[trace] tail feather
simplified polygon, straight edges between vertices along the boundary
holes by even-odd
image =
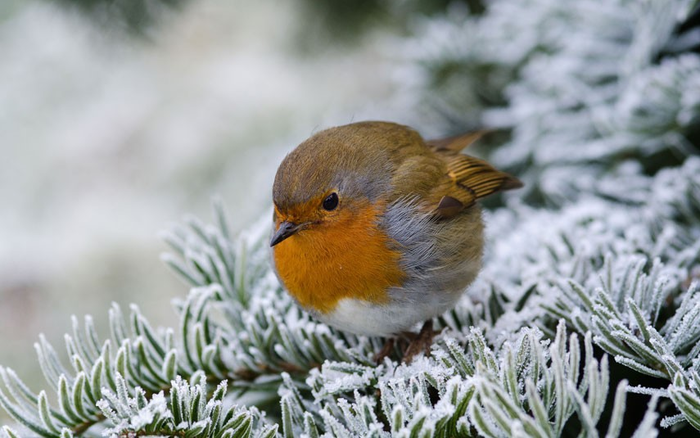
[[[486,129],[441,139],[427,140],[426,144],[431,147],[434,151],[439,152],[449,151],[456,152],[460,152],[478,140],[484,135],[492,131],[488,130],[489,129]]]

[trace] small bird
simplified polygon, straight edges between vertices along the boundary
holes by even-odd
[[[390,336],[406,332],[454,307],[481,268],[484,224],[477,200],[497,192],[523,186],[518,179],[493,167],[483,160],[462,154],[461,150],[480,137],[479,132],[435,141],[426,141],[413,129],[396,123],[367,121],[326,129],[310,137],[283,159],[273,184],[274,226],[271,241],[275,271],[282,284],[300,306],[321,321],[344,331],[367,335]]]

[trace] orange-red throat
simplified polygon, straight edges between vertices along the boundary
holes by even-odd
[[[273,256],[276,269],[286,288],[302,307],[324,313],[332,312],[341,299],[352,298],[378,304],[387,303],[389,299],[387,292],[389,288],[402,285],[405,275],[400,265],[401,253],[391,246],[391,239],[378,225],[382,205],[363,201],[339,210],[333,214],[322,217],[310,217],[305,220],[298,216],[288,217],[276,210],[276,229],[279,235],[280,227],[298,227],[278,242],[273,242]]]

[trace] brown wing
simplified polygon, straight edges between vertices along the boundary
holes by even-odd
[[[516,178],[504,172],[497,170],[486,161],[466,155],[458,154],[445,154],[444,158],[447,165],[447,174],[449,180],[438,186],[430,198],[439,199],[435,211],[439,216],[447,218],[451,217],[474,204],[477,199],[483,198],[497,192],[522,187],[522,183]]]
[[[478,131],[454,137],[437,140],[401,142],[396,142],[397,147],[392,151],[392,155],[399,158],[400,163],[392,176],[392,185],[394,189],[388,198],[388,202],[408,196],[414,196],[421,200],[422,209],[426,212],[431,212],[442,218],[449,218],[470,207],[479,199],[499,191],[521,187],[522,183],[517,178],[496,169],[486,161],[458,153],[463,149],[473,143],[488,131]]]

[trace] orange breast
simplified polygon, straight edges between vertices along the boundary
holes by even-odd
[[[277,271],[286,288],[303,307],[326,313],[331,312],[342,298],[353,298],[379,304],[388,302],[387,288],[402,285],[404,273],[399,264],[400,252],[389,248],[390,238],[376,225],[380,207],[368,204],[354,211],[344,211],[331,222],[317,224],[292,236],[274,247],[274,259]]]

